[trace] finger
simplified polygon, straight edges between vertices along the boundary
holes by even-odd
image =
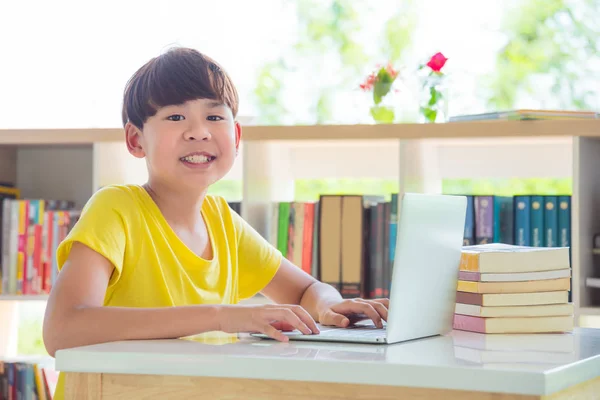
[[[383,304],[384,303],[371,301],[369,302],[379,314],[383,320],[387,321],[388,315],[388,310],[386,306]]]
[[[285,335],[282,332],[271,325],[267,324],[262,327],[262,332],[273,339],[283,342],[288,342],[289,338]]]
[[[374,307],[369,303],[365,301],[357,301],[352,303],[352,312],[356,312],[359,311],[363,313],[369,317],[374,323],[378,327],[382,329],[383,325],[381,317]]]
[[[321,324],[326,325],[330,325],[340,327],[346,327],[350,324],[350,320],[345,316],[341,314],[335,312],[329,309],[322,317]]]
[[[290,324],[284,321],[278,321],[271,324],[274,328],[283,331],[292,331],[296,328]]]
[[[319,333],[319,330],[315,321],[309,313],[303,307],[296,305],[291,307],[291,309],[308,327],[311,331],[313,333]]]
[[[273,309],[274,316],[273,320],[280,321],[284,321],[291,325],[300,331],[305,334],[312,334],[312,332],[306,324],[292,311],[288,308]]]
[[[385,307],[389,309],[389,299],[387,298],[380,298],[376,299],[369,300],[372,302],[380,303],[384,305]]]

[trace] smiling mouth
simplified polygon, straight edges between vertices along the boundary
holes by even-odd
[[[180,158],[180,160],[187,163],[196,164],[205,164],[211,162],[216,159],[216,156],[206,155],[189,155],[191,156],[187,156]]]

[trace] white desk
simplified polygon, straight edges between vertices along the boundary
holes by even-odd
[[[56,356],[56,369],[66,373],[67,399],[189,398],[298,399],[302,398],[329,399],[387,399],[396,398],[491,399],[493,393],[501,394],[493,399],[511,399],[566,398],[575,394],[587,399],[600,397],[600,329],[577,329],[571,334],[486,335],[455,330],[448,335],[391,345],[347,344],[307,342],[292,342],[286,343],[213,333],[177,340],[133,341],[95,345],[59,351]]]

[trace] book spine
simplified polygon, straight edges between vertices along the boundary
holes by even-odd
[[[475,235],[477,244],[484,244],[493,242],[494,236],[493,237],[494,221],[494,217],[493,196],[475,196],[475,201],[474,205],[475,209]]]
[[[383,232],[382,236],[383,240],[383,250],[382,254],[383,262],[383,291],[382,296],[388,298],[391,286],[391,277],[390,273],[391,269],[390,260],[390,231],[391,209],[391,202],[384,202],[383,214],[384,218],[383,227]]]
[[[514,216],[513,197],[505,196],[496,196],[494,199],[494,241],[499,243],[514,244]]]
[[[558,211],[557,196],[546,196],[545,201],[544,220],[545,234],[544,243],[545,247],[556,247],[558,242]]]
[[[454,314],[453,328],[457,330],[462,330],[483,333],[486,331],[485,320],[484,318],[458,314]]]
[[[544,247],[544,200],[543,196],[539,195],[535,195],[531,197],[531,246],[536,247]]]
[[[9,267],[9,293],[16,294],[18,289],[17,286],[18,278],[17,280],[19,265],[19,247],[20,235],[19,231],[20,211],[20,201],[16,200],[12,202],[10,213],[10,235],[8,259]]]
[[[362,256],[363,267],[362,270],[361,293],[361,297],[366,298],[370,298],[372,293],[371,287],[373,278],[371,261],[372,253],[372,237],[371,206],[366,203],[363,207],[363,241],[365,244],[365,250]]]
[[[369,255],[369,298],[377,298],[377,288],[379,280],[377,254],[378,245],[377,247],[378,227],[378,213],[377,204],[374,204],[369,207],[370,212],[369,219],[370,226]]]
[[[463,245],[467,246],[475,244],[475,217],[474,200],[474,196],[468,194],[466,197],[467,202],[467,206],[465,224],[464,234]]]
[[[290,204],[288,218],[288,237],[286,245],[286,249],[284,253],[288,259],[294,262],[295,231],[296,229],[296,206],[295,208],[296,203],[292,202]]]
[[[10,363],[7,369],[7,373],[8,393],[7,399],[10,400],[14,400],[16,397],[16,368],[14,363]]]
[[[391,196],[390,222],[389,233],[389,251],[390,273],[390,280],[391,278],[391,270],[393,266],[395,257],[396,246],[397,238],[398,208],[398,194],[394,192]]]
[[[312,254],[311,274],[315,279],[321,280],[320,275],[318,250],[319,252],[319,231],[318,226],[320,205],[317,201],[314,205],[313,222]]]
[[[17,289],[16,294],[22,295],[23,294],[29,294],[26,292],[27,266],[27,234],[28,226],[29,204],[29,200],[21,200],[19,203],[19,232],[18,230],[19,237],[18,246],[17,269]]]
[[[458,279],[460,280],[467,281],[481,281],[481,273],[477,272],[465,271],[459,271]]]
[[[279,209],[278,217],[279,224],[278,229],[277,248],[283,255],[287,255],[288,245],[288,233],[290,213],[290,202],[279,202]]]
[[[521,246],[529,246],[531,242],[530,240],[531,230],[531,215],[530,217],[531,200],[531,196],[514,196],[514,214],[515,244]]]
[[[558,213],[558,246],[563,247],[571,247],[571,196],[559,196],[557,200],[559,204]]]
[[[1,283],[2,287],[0,292],[5,293],[9,293],[10,277],[10,253],[11,209],[12,199],[5,199],[0,201],[3,207],[0,209],[2,224],[1,228],[2,232],[2,239],[0,255],[0,267]]]
[[[312,275],[312,258],[314,223],[314,217],[315,203],[305,203],[304,206],[305,207],[304,212],[303,235],[302,256],[302,260],[301,267],[307,274]]]
[[[375,291],[375,297],[379,298],[383,297],[385,284],[384,271],[384,267],[385,259],[384,254],[385,244],[384,246],[385,238],[385,225],[387,221],[385,217],[385,208],[384,203],[379,202],[376,206],[377,225],[376,242],[376,273],[377,277]]]

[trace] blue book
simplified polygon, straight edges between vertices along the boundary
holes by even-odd
[[[545,196],[544,224],[545,232],[544,243],[545,247],[557,247],[558,243],[558,210],[557,196]]]
[[[540,195],[532,195],[531,198],[531,246],[536,247],[544,247],[544,196]]]
[[[389,253],[390,265],[393,266],[395,257],[396,242],[397,234],[397,227],[398,217],[397,213],[398,207],[398,194],[394,192],[391,196],[390,224],[389,231]]]
[[[497,243],[514,244],[514,213],[513,196],[494,196],[493,200],[494,204],[494,226],[493,241]]]
[[[531,217],[530,213],[531,205],[531,197],[526,195],[514,196],[514,213],[515,217],[514,221],[515,237],[514,236],[515,245],[524,246],[530,246],[531,240]]]
[[[571,196],[558,196],[558,205],[559,203],[558,212],[558,247],[571,247]]]

